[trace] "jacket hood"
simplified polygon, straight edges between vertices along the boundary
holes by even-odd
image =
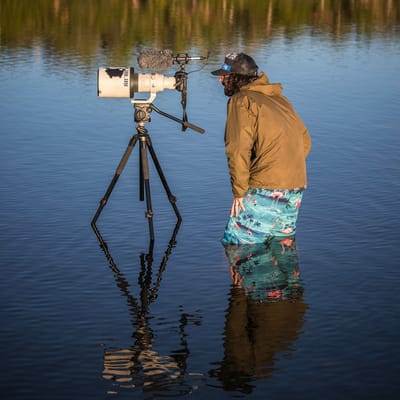
[[[259,77],[254,81],[247,85],[242,87],[243,90],[247,90],[260,92],[266,95],[271,96],[279,95],[281,94],[283,89],[281,83],[270,83],[268,77],[263,73],[265,72],[260,72]]]

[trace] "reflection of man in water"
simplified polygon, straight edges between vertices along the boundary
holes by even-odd
[[[226,317],[224,349],[224,358],[219,368],[209,373],[221,380],[225,389],[250,392],[252,387],[249,382],[268,378],[273,370],[278,353],[294,351],[292,342],[296,341],[304,322],[304,315],[308,306],[302,300],[303,289],[300,284],[298,264],[295,240],[291,238],[280,240],[274,240],[266,244],[243,246],[230,246],[225,248],[229,260],[233,285]]]

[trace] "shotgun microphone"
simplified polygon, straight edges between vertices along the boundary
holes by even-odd
[[[165,50],[147,49],[140,52],[137,60],[140,67],[141,68],[153,70],[161,69],[165,69],[171,67],[175,63],[180,64],[182,68],[182,66],[189,63],[189,61],[196,60],[204,60],[208,58],[203,56],[190,56],[187,54],[180,54],[174,55],[172,50],[167,49]]]
[[[161,69],[165,69],[171,67],[174,61],[173,51],[169,50],[162,50],[148,49],[141,52],[138,57],[138,63],[141,68],[153,70]]]

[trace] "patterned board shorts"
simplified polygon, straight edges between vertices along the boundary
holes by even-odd
[[[243,201],[246,211],[240,211],[239,216],[230,218],[225,229],[224,236],[221,240],[223,244],[234,244],[239,245],[243,244],[262,243],[272,238],[290,237],[296,235],[296,224],[304,190],[273,190],[253,188],[247,191]]]
[[[236,287],[241,287],[250,300],[260,302],[271,301],[275,301],[287,299],[294,299],[303,293],[303,289],[300,274],[295,238],[283,238],[281,239],[272,239],[265,243],[260,243],[248,245],[224,245],[225,250],[231,269],[231,275]]]

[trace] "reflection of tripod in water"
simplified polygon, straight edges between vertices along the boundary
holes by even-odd
[[[150,189],[149,170],[149,165],[147,151],[149,152],[165,190],[169,201],[177,217],[179,225],[182,219],[176,204],[176,198],[171,192],[155,152],[148,132],[145,127],[145,123],[150,121],[150,114],[152,110],[177,122],[181,123],[184,128],[188,127],[202,133],[204,131],[194,125],[189,123],[185,120],[181,120],[160,110],[151,103],[144,101],[133,101],[135,109],[134,120],[138,123],[136,128],[137,133],[132,136],[105,194],[101,201],[96,213],[92,220],[91,225],[100,242],[104,242],[96,225],[96,223],[112,192],[131,154],[134,147],[138,140],[140,144],[139,160],[140,182],[140,202],[146,198],[146,208],[145,216],[148,220],[151,242],[154,242],[153,214]]]
[[[130,290],[132,286],[115,263],[107,247],[102,247],[114,276],[116,283],[122,294],[126,299],[130,310],[134,329],[132,333],[134,343],[128,347],[106,347],[103,356],[103,378],[111,382],[113,390],[126,389],[149,391],[156,391],[161,393],[181,395],[192,392],[192,386],[187,380],[188,358],[190,354],[186,329],[189,324],[201,325],[201,316],[186,313],[181,309],[177,330],[179,342],[178,349],[174,343],[174,350],[167,353],[163,346],[157,346],[156,337],[150,325],[151,319],[148,315],[150,305],[158,298],[158,292],[168,259],[176,243],[176,238],[179,228],[179,221],[175,228],[154,279],[152,266],[153,262],[152,247],[147,254],[141,254],[140,259],[141,268],[138,278],[139,296],[135,297]]]

